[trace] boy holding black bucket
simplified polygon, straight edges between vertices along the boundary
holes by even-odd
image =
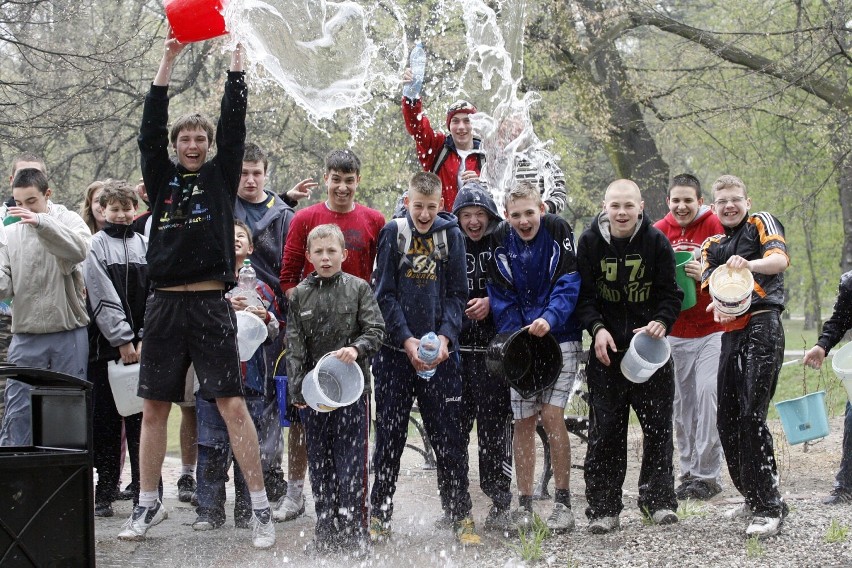
[[[480,483],[481,490],[493,501],[484,524],[485,530],[506,531],[512,526],[509,511],[512,499],[511,486],[512,453],[510,441],[512,434],[512,414],[509,389],[505,381],[489,372],[486,362],[487,347],[497,333],[486,285],[487,268],[492,255],[490,236],[501,220],[495,204],[487,189],[476,180],[465,183],[457,195],[453,211],[465,236],[469,298],[465,308],[459,342],[463,386],[462,403],[462,425],[463,447],[467,447],[475,419],[477,431]]]
[[[321,552],[340,550],[359,558],[368,551],[368,445],[370,410],[369,361],[381,344],[384,333],[384,321],[369,284],[364,279],[342,272],[342,264],[347,255],[343,233],[337,225],[322,224],[308,232],[306,258],[316,269],[294,289],[290,297],[286,333],[288,348],[286,355],[289,383],[288,394],[293,404],[300,408],[305,430],[310,477],[317,519],[315,549]],[[301,390],[306,376],[327,353],[346,363],[358,363],[365,379],[363,392],[355,403],[326,412],[307,407]]]
[[[711,298],[707,293],[696,294],[696,283],[701,281],[701,264],[694,258],[706,238],[725,232],[709,206],[705,205],[699,180],[690,174],[675,175],[665,200],[670,212],[654,226],[665,234],[674,248],[678,266],[682,257],[688,259],[683,268],[686,282],[679,284],[683,287],[685,296],[691,291],[692,307],[683,307],[668,337],[675,371],[674,423],[680,461],[680,485],[675,491],[679,500],[691,499],[706,500],[721,492],[722,449],[716,425],[717,403],[717,374],[721,343],[722,328],[706,310]]]
[[[702,246],[703,287],[707,287],[715,269],[724,265],[731,269],[748,269],[754,275],[754,288],[750,296],[751,304],[746,313],[736,317],[722,312],[713,303],[708,308],[724,329],[718,373],[718,407],[717,424],[732,483],[745,498],[743,505],[727,512],[728,517],[734,519],[752,519],[745,535],[761,538],[777,534],[788,510],[780,495],[772,436],[766,423],[769,404],[774,394],[783,360],[785,337],[780,318],[784,299],[784,272],[789,265],[783,225],[767,212],[749,214],[751,203],[742,180],[733,175],[723,175],[713,183],[713,208],[725,230],[725,234],[709,238]]]
[[[643,214],[644,203],[638,186],[629,179],[613,181],[606,189],[602,211],[580,238],[578,249],[578,261],[582,284],[577,312],[579,320],[592,337],[594,353],[587,366],[590,414],[589,439],[584,472],[588,505],[589,532],[603,534],[619,529],[619,514],[623,508],[622,491],[627,465],[627,436],[630,407],[635,410],[644,434],[638,504],[644,515],[655,524],[670,524],[678,521],[673,475],[672,408],[674,393],[673,366],[670,359],[641,384],[627,377],[620,368],[634,334],[644,333],[662,342],[680,313],[682,294],[675,280],[674,252],[668,240]]]
[[[513,442],[520,505],[511,515],[517,527],[530,527],[533,519],[532,499],[535,464],[535,433],[539,417],[548,436],[555,482],[555,503],[547,522],[548,528],[555,531],[571,531],[575,523],[570,500],[570,443],[563,416],[565,407],[570,397],[581,349],[581,329],[573,315],[580,288],[580,280],[575,253],[573,232],[569,224],[557,215],[547,214],[538,188],[528,182],[520,182],[506,194],[504,206],[507,222],[500,225],[493,235],[493,255],[489,267],[488,291],[498,333],[512,333],[525,327],[531,336],[544,337],[550,332],[561,346],[561,371],[555,381],[545,389],[530,397],[525,397],[514,387],[511,392],[511,405],[515,421]],[[507,377],[510,383],[520,377]]]

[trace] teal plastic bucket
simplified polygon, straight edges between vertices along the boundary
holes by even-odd
[[[829,432],[828,419],[825,406],[825,391],[819,391],[798,398],[776,403],[775,406],[779,414],[784,431],[789,443],[793,445],[802,443],[827,436]]]

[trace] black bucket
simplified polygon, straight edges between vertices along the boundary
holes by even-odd
[[[530,398],[548,388],[556,382],[563,365],[561,349],[556,339],[549,333],[542,337],[537,337],[529,334],[527,328],[515,332],[497,334],[487,348],[486,363],[489,373],[504,380],[524,398]]]

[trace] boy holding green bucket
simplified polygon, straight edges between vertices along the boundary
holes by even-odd
[[[816,345],[807,352],[802,363],[819,370],[830,349],[837,345],[849,329],[852,329],[852,271],[843,274],[840,281],[839,292],[832,315],[824,324],[822,331]],[[845,416],[840,467],[836,476],[834,488],[830,494],[821,501],[825,504],[831,505],[852,503],[852,402],[847,401]]]
[[[361,278],[342,272],[342,264],[347,256],[343,232],[335,224],[322,224],[308,232],[305,256],[315,270],[295,288],[289,300],[286,337],[288,349],[286,354],[290,401],[299,408],[305,429],[309,471],[316,512],[316,531],[315,550],[319,552],[343,551],[355,557],[362,557],[368,550],[368,443],[370,410],[369,366],[371,358],[381,345],[385,328],[383,317],[369,284]],[[344,363],[358,363],[365,378],[364,392],[356,403],[327,412],[320,412],[308,407],[302,394],[302,385],[306,375],[324,355],[330,353]]]
[[[668,337],[675,369],[675,396],[673,406],[673,414],[679,457],[681,483],[676,489],[677,499],[709,499],[721,491],[722,450],[716,425],[717,401],[717,373],[721,344],[722,328],[706,310],[712,299],[708,293],[696,294],[696,284],[701,278],[701,265],[694,256],[706,238],[725,232],[719,219],[704,202],[699,180],[690,174],[674,176],[666,200],[670,212],[654,226],[666,235],[676,252],[676,279],[684,294],[681,312]]]
[[[732,482],[745,498],[743,505],[727,512],[730,519],[752,519],[745,533],[749,537],[764,538],[778,533],[787,509],[778,489],[778,477],[772,436],[766,423],[768,408],[776,387],[784,353],[784,330],[780,320],[784,297],[784,272],[789,265],[783,225],[767,212],[749,214],[751,203],[742,180],[733,175],[723,175],[713,183],[713,208],[726,233],[707,239],[702,246],[702,288],[707,286],[715,269],[724,265],[731,269],[748,269],[755,276],[749,311],[739,316],[726,315],[712,303],[707,309],[724,329],[718,373],[718,402],[717,425]]]

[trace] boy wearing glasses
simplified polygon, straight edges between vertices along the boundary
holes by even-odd
[[[751,518],[745,535],[763,538],[777,534],[787,510],[779,491],[772,436],[766,424],[768,408],[776,387],[785,347],[784,331],[780,318],[783,307],[784,272],[789,265],[783,227],[777,219],[765,212],[749,214],[751,203],[742,180],[732,175],[723,175],[713,183],[713,208],[726,233],[708,238],[702,246],[702,288],[707,287],[713,270],[724,264],[733,269],[747,268],[755,277],[749,312],[736,317],[724,314],[711,305],[706,309],[713,312],[715,321],[724,327],[718,373],[718,405],[717,424],[732,483],[745,498],[744,504],[726,513],[730,519]]]

